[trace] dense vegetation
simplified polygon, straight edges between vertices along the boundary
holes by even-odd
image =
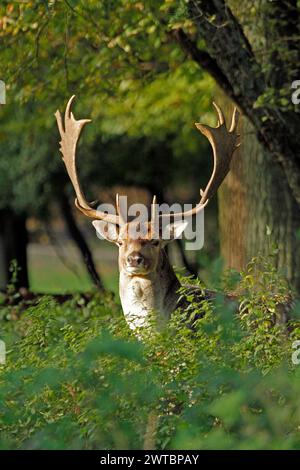
[[[300,123],[299,106],[292,101],[293,81],[299,79],[299,0],[242,2],[235,0],[106,0],[53,0],[17,2],[6,0],[0,4],[0,79],[6,82],[7,104],[0,108],[0,285],[0,340],[5,342],[7,351],[6,364],[0,364],[0,449],[134,449],[138,448],[215,449],[300,449],[299,367],[293,364],[292,355],[298,354],[292,343],[299,338],[300,303],[291,303],[290,285],[299,296],[300,282],[300,170],[298,146]],[[241,111],[240,129],[242,146],[235,154],[229,177],[224,181],[218,195],[206,210],[205,247],[201,252],[184,254],[184,242],[177,247],[186,271],[203,280],[219,293],[214,301],[200,301],[183,289],[191,304],[186,311],[177,311],[165,330],[142,330],[137,340],[127,326],[117,299],[110,293],[116,276],[100,255],[101,266],[94,266],[85,225],[73,213],[73,191],[60,158],[54,112],[63,109],[71,94],[76,94],[75,117],[91,117],[94,121],[85,131],[79,147],[78,169],[87,198],[109,203],[116,191],[143,194],[145,200],[156,193],[160,202],[195,202],[212,169],[208,143],[195,131],[195,120],[215,125],[211,102],[215,98],[228,115],[232,99]],[[60,292],[72,291],[69,279],[44,258],[36,267],[27,262],[28,242],[44,240],[59,245],[53,234],[56,219],[63,220],[98,290],[82,294],[91,285],[77,273],[80,293],[67,296],[31,294],[54,292],[49,279],[54,276]],[[219,256],[221,252],[225,265],[245,272],[222,271]],[[67,255],[68,270],[76,277],[71,253]],[[28,220],[41,227],[28,236]],[[278,247],[268,256],[271,241]],[[289,310],[289,321],[280,321]],[[68,240],[64,232],[60,245]]]
[[[191,306],[188,310],[190,319],[201,312],[205,312],[192,330],[182,319],[183,312],[176,312],[167,329],[158,333],[143,331],[143,341],[137,341],[129,330],[119,307],[111,294],[96,294],[90,298],[78,296],[62,304],[50,297],[42,297],[39,302],[21,313],[16,306],[3,306],[1,310],[2,337],[7,343],[7,364],[1,368],[0,397],[1,448],[49,449],[92,448],[103,449],[138,448],[142,447],[200,449],[223,448],[299,448],[300,440],[299,429],[300,417],[298,394],[300,383],[299,367],[292,365],[292,342],[299,332],[296,321],[300,306],[295,306],[293,313],[294,320],[289,322],[290,335],[285,326],[275,321],[277,306],[290,296],[285,283],[279,279],[268,260],[255,259],[241,276],[232,273],[219,278],[224,290],[235,288],[242,306],[240,313],[236,315],[236,302],[228,302],[221,293],[213,304],[206,301],[200,304],[190,296]],[[9,294],[12,304],[18,295],[10,285]]]
[[[65,208],[65,198],[73,194],[67,182],[57,149],[58,136],[53,113],[64,105],[73,92],[78,96],[75,111],[76,116],[89,116],[95,121],[84,133],[79,166],[84,188],[89,199],[104,198],[103,191],[116,186],[138,186],[158,195],[159,201],[195,202],[201,187],[205,186],[210,170],[210,161],[205,140],[196,134],[193,123],[198,120],[213,124],[211,101],[213,97],[221,102],[215,83],[237,103],[244,116],[242,123],[243,145],[232,167],[232,174],[240,182],[239,186],[228,180],[219,193],[220,205],[220,245],[222,256],[227,263],[239,270],[259,251],[265,250],[265,224],[269,226],[281,250],[273,260],[279,268],[286,267],[286,277],[299,290],[299,256],[296,232],[299,227],[299,160],[298,155],[299,107],[292,102],[292,82],[299,79],[299,0],[242,2],[234,0],[153,0],[145,2],[134,0],[97,1],[61,0],[14,2],[7,0],[0,4],[0,76],[7,84],[7,104],[1,108],[0,153],[6,156],[0,162],[0,233],[3,225],[11,246],[17,244],[8,258],[19,258],[18,263],[26,271],[26,260],[20,256],[20,243],[12,243],[14,232],[8,219],[22,216],[20,223],[25,231],[24,219],[36,214],[50,225],[53,203]],[[231,221],[232,206],[243,220],[232,244],[227,239],[226,230]],[[0,268],[7,275],[8,259]],[[193,259],[195,273],[200,267],[198,260]],[[23,285],[28,284],[28,279],[24,276]]]

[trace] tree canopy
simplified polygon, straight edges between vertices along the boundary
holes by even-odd
[[[139,161],[139,168],[146,168],[145,159],[150,158],[149,141],[153,147],[167,141],[167,150],[172,156],[166,159],[164,182],[172,181],[174,176],[186,175],[191,178],[194,174],[196,160],[198,167],[201,154],[207,156],[207,146],[194,127],[194,123],[200,119],[212,122],[211,107],[213,80],[191,60],[186,60],[185,54],[170,33],[171,25],[192,27],[190,21],[184,19],[183,6],[171,1],[159,2],[118,1],[114,2],[48,1],[44,2],[8,3],[1,6],[2,26],[2,59],[0,73],[7,85],[7,105],[1,111],[1,153],[8,156],[1,161],[1,205],[11,204],[17,209],[45,207],[57,179],[63,168],[58,157],[58,135],[53,114],[58,106],[62,111],[71,93],[78,96],[74,115],[81,117],[91,117],[95,121],[85,132],[83,153],[90,155],[79,165],[83,174],[103,184],[118,182],[118,174],[113,174],[109,181],[110,165],[116,162],[115,167],[130,171],[138,165],[131,159],[134,142],[139,143],[134,154],[135,162]],[[113,145],[116,141],[122,143],[122,150],[118,153]],[[142,174],[136,181],[147,180],[147,175]],[[141,140],[148,143],[140,147]],[[110,156],[105,159],[103,152]]]

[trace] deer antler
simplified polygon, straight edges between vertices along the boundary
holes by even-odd
[[[218,124],[215,128],[199,123],[194,124],[200,132],[208,138],[213,150],[213,157],[214,163],[212,175],[204,191],[200,190],[200,201],[194,208],[188,211],[171,214],[159,214],[159,219],[168,218],[181,218],[193,216],[203,209],[220,186],[230,169],[230,165],[234,151],[241,145],[236,143],[239,136],[240,135],[236,133],[239,115],[236,106],[234,109],[232,117],[231,124],[229,131],[227,129],[224,116],[220,108],[214,103],[213,103],[218,115]],[[156,214],[156,198],[153,198],[151,213],[151,221],[154,222]]]
[[[75,120],[73,113],[71,112],[71,108],[75,95],[73,95],[69,100],[66,107],[63,126],[61,113],[57,110],[55,114],[59,131],[61,137],[60,146],[60,150],[63,156],[63,160],[76,194],[75,204],[78,209],[87,216],[96,219],[119,225],[123,224],[124,220],[119,213],[119,199],[117,194],[116,199],[117,215],[106,213],[92,208],[86,200],[83,193],[78,179],[76,165],[76,147],[82,130],[86,123],[92,122],[90,119]]]
[[[218,125],[214,128],[208,126],[200,123],[195,124],[198,130],[207,137],[212,147],[214,163],[212,175],[204,191],[200,190],[200,201],[194,208],[188,211],[171,214],[159,214],[159,219],[167,218],[188,217],[195,215],[205,207],[220,185],[229,171],[232,157],[235,150],[241,144],[237,144],[237,138],[240,136],[236,133],[239,114],[236,108],[234,108],[230,129],[227,130],[226,123],[221,109],[214,103],[213,103],[218,115]],[[55,115],[61,139],[60,144],[60,148],[67,171],[74,188],[76,196],[75,203],[76,207],[82,212],[89,217],[102,220],[118,225],[123,225],[125,221],[120,210],[119,197],[117,193],[116,198],[116,209],[117,215],[103,212],[92,208],[85,198],[78,179],[76,167],[76,147],[82,130],[86,123],[91,122],[90,119],[75,120],[71,108],[75,95],[73,95],[68,102],[66,107],[63,126],[61,113],[57,110]],[[151,207],[151,220],[154,224],[157,215],[156,198],[154,195]]]
[[[215,128],[199,123],[195,123],[195,125],[200,132],[208,138],[213,150],[213,157],[214,163],[212,175],[204,191],[201,192],[201,198],[200,203],[205,204],[216,192],[229,171],[232,158],[234,152],[241,144],[236,142],[240,134],[236,134],[239,116],[237,108],[235,107],[233,112],[229,132],[227,129],[226,122],[223,113],[216,103],[212,102],[218,114],[218,124]]]

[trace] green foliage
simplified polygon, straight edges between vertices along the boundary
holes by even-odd
[[[144,340],[138,341],[129,330],[119,308],[110,294],[96,294],[88,303],[79,295],[61,305],[50,297],[43,297],[38,304],[29,308],[18,321],[2,320],[1,339],[5,340],[7,347],[7,363],[0,369],[0,401],[1,448],[96,449],[142,448],[151,420],[157,423],[155,440],[157,448],[243,449],[284,448],[294,449],[300,446],[299,426],[300,414],[298,395],[300,381],[299,370],[291,361],[292,341],[299,336],[299,328],[290,322],[291,336],[287,335],[286,327],[274,322],[274,312],[289,294],[283,284],[279,284],[274,272],[266,270],[269,261],[261,259],[250,264],[247,272],[243,274],[237,288],[242,306],[241,313],[237,313],[237,303],[218,293],[215,300],[201,300],[183,289],[182,295],[189,296],[191,305],[187,311],[175,313],[167,328],[159,332],[139,332]],[[187,317],[197,319],[192,330],[187,321]],[[270,289],[266,296],[266,285]]]
[[[242,3],[236,0],[229,0],[228,3],[241,24],[254,52],[255,57],[265,78],[265,90],[256,100],[254,104],[254,108],[261,108],[265,111],[262,117],[262,123],[270,119],[270,111],[275,111],[278,113],[298,112],[291,100],[291,85],[298,75],[298,49],[297,45],[298,41],[298,22],[296,10],[299,8],[299,3],[289,4],[282,8],[282,4],[275,2],[263,2],[255,1]]]
[[[167,189],[174,181],[191,180],[197,175],[197,188],[203,167],[208,169],[210,162],[201,156],[208,148],[204,138],[198,135],[193,123],[201,117],[209,123],[213,84],[212,80],[191,61],[187,59],[169,33],[171,25],[190,24],[183,18],[184,2],[166,1],[140,2],[136,0],[107,2],[60,1],[15,3],[7,2],[0,6],[2,28],[0,32],[1,43],[0,48],[1,56],[0,75],[7,85],[7,104],[1,108],[0,123],[0,154],[6,157],[0,160],[0,208],[7,207],[45,217],[49,214],[49,203],[58,198],[67,181],[58,149],[58,134],[53,114],[58,108],[62,111],[71,94],[79,95],[74,113],[76,117],[91,116],[94,122],[84,131],[84,158],[79,155],[79,166],[85,189],[95,183],[99,186],[127,185],[152,186],[156,180]]]

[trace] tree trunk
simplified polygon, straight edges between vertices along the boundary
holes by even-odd
[[[253,48],[245,34],[243,28],[225,0],[188,0],[188,6],[189,16],[196,26],[199,38],[205,41],[207,51],[199,50],[196,43],[189,38],[182,30],[175,30],[173,34],[187,53],[200,65],[211,73],[221,88],[230,98],[234,100],[253,125],[257,136],[266,151],[270,152],[274,161],[280,162],[284,171],[287,182],[300,209],[300,174],[299,141],[300,116],[291,105],[282,104],[280,93],[290,89],[291,82],[285,83],[285,88],[273,88],[269,74],[265,72],[264,60],[259,60],[253,52]],[[279,20],[286,24],[284,29],[292,30],[293,38],[287,42],[287,49],[290,54],[294,48],[298,49],[299,23],[299,12],[294,0],[290,0],[283,2],[268,2],[269,8],[268,17],[273,19],[278,16],[278,11],[288,8],[288,14]],[[299,76],[299,64],[294,53],[293,60],[285,60],[284,66],[277,68],[277,74],[284,77]],[[275,26],[272,31],[276,36],[277,40],[273,49],[284,43],[286,38],[282,37],[282,29]],[[263,99],[263,104],[257,107],[257,102],[267,91],[274,94],[275,104],[270,106],[267,99]],[[255,37],[262,32],[254,31],[251,38],[255,44]],[[257,5],[258,11],[262,13],[261,5]],[[264,33],[268,36],[269,30]],[[296,43],[295,47],[291,46]]]
[[[17,279],[15,284],[16,288],[24,287],[29,288],[27,256],[27,252],[28,236],[26,228],[26,219],[25,215],[16,214],[10,209],[5,209],[0,211],[0,281],[0,288],[5,289],[11,277],[10,269],[11,260],[15,260],[18,268]]]
[[[272,240],[278,247],[278,253],[274,258],[275,265],[284,271],[288,280],[299,290],[300,286],[300,248],[296,238],[296,233],[300,226],[300,177],[299,140],[300,116],[291,105],[281,102],[281,93],[286,97],[286,90],[290,91],[291,79],[299,77],[299,49],[298,45],[299,27],[299,12],[296,0],[254,3],[264,20],[264,25],[253,24],[246,36],[241,24],[230,8],[231,2],[223,0],[188,0],[189,16],[197,27],[198,37],[205,42],[206,50],[199,49],[196,42],[181,29],[174,30],[172,34],[187,54],[214,77],[223,92],[237,104],[245,116],[241,124],[242,146],[234,155],[230,173],[219,190],[219,208],[221,252],[227,266],[242,270],[251,258],[259,253],[267,253]],[[275,105],[271,105],[265,97],[257,107],[257,102],[266,92],[273,93]],[[257,39],[265,40],[264,54],[253,52],[261,49]],[[267,226],[272,234],[267,237]]]
[[[239,130],[241,137],[242,145],[234,154],[230,173],[224,181],[218,193],[221,255],[223,256],[226,266],[239,270],[244,269],[248,261],[259,253],[266,254],[270,251],[270,244],[274,241],[279,250],[274,259],[276,267],[281,270],[294,287],[300,290],[300,245],[296,235],[300,225],[300,210],[288,186],[282,167],[273,160],[258,141],[253,127],[244,116],[240,121]],[[221,98],[223,108],[227,117],[232,109],[228,99]],[[267,227],[271,234],[267,236]]]
[[[72,210],[67,197],[63,192],[60,195],[59,203],[61,208],[62,214],[67,225],[70,235],[77,246],[80,252],[91,279],[94,285],[100,290],[104,289],[102,281],[96,269],[96,268],[91,251],[82,233],[79,228],[73,215]]]

